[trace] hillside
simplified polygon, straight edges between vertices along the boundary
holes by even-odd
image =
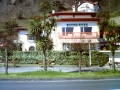
[[[120,16],[115,17],[111,18],[111,20],[113,20],[118,24],[120,25]]]
[[[28,19],[34,15],[37,15],[39,11],[39,7],[41,0],[19,0],[19,3],[18,0],[0,0],[0,27],[2,23],[2,22],[7,21],[12,19],[13,21],[13,19],[17,21],[18,23],[19,21],[20,26],[26,26],[25,24],[27,20]],[[85,1],[90,1],[94,2],[97,1],[101,1],[103,0],[71,0],[73,1],[69,0],[59,0],[57,1],[61,2],[64,7],[72,9],[71,8],[71,6],[74,4],[76,4],[80,1],[80,2]],[[106,8],[104,4],[102,5],[105,9]],[[13,4],[13,1],[17,1],[15,2]],[[119,4],[118,2],[118,6],[120,6]],[[117,13],[117,10],[116,11]]]
[[[5,20],[19,18],[21,19],[22,18],[29,18],[34,14],[38,14],[39,8],[39,6],[41,2],[41,0],[0,0],[0,19],[1,23],[3,21],[7,21]],[[62,5],[66,8],[71,8],[73,4],[78,4],[78,2],[86,1],[84,0],[55,0],[59,2],[55,4],[60,5],[58,4],[60,1],[61,5]],[[87,1],[96,1],[98,0],[85,0]]]
[[[10,20],[14,20],[13,19],[17,21],[19,24],[19,25],[24,27],[26,23],[27,19],[28,19],[34,15],[37,15],[39,11],[39,7],[41,0],[19,0],[19,3],[18,0],[0,0],[0,27],[1,29],[2,22]],[[74,2],[73,0],[73,2],[70,0],[61,0],[62,4],[64,1],[64,6],[66,6],[70,8],[71,8],[71,7]],[[10,1],[17,1],[13,3],[13,2]]]

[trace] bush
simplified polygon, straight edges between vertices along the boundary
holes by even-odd
[[[75,65],[76,63],[77,61],[78,63],[79,58],[79,54],[78,52],[74,52],[66,51],[68,52],[60,51],[47,51],[46,54],[46,59],[49,60],[54,61],[55,64],[60,65]],[[41,60],[43,60],[43,55],[41,51],[11,51],[13,52],[9,52],[8,57],[9,60],[14,60],[18,62],[16,63],[25,64],[36,64]],[[91,51],[91,56],[92,64],[98,65],[98,60],[100,60],[100,66],[101,66],[105,65],[108,61],[108,59],[109,59],[107,54],[98,52],[99,51]],[[82,64],[84,64],[84,65],[88,66],[89,62],[89,56],[88,52],[83,52],[82,55]],[[5,51],[4,54],[2,50],[0,53],[0,58],[1,60],[5,60]]]
[[[110,14],[111,17],[116,17],[120,16],[120,9],[119,11],[115,11],[115,12]]]
[[[97,66],[99,62],[100,66],[104,66],[109,60],[109,56],[107,54],[99,52],[100,51],[93,51],[92,50],[91,55],[92,64],[97,64]]]
[[[5,51],[0,51],[0,62],[3,62],[5,59]]]

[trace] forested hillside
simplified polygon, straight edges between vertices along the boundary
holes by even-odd
[[[39,6],[42,0],[0,0],[0,23],[11,19],[19,19],[20,22],[21,18],[23,21],[23,19],[27,19],[33,16],[33,15],[37,15],[39,11]],[[105,10],[110,12],[112,16],[116,16],[120,15],[120,9],[119,11],[120,5],[120,0],[48,0],[51,1],[49,2],[54,1],[54,6],[58,7],[57,8],[57,11],[68,10],[72,8],[70,7],[74,4],[77,5],[79,1],[80,2],[87,1],[95,2],[99,2],[99,4],[102,10]],[[51,7],[53,6],[52,4]]]

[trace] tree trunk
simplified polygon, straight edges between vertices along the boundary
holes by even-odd
[[[46,53],[47,52],[43,51],[43,67],[44,71],[47,71],[46,58]]]
[[[6,55],[5,67],[5,74],[8,74],[8,60],[7,49],[5,49],[6,54],[5,57]]]
[[[81,64],[82,56],[81,52],[79,52],[79,74],[81,71]]]
[[[112,67],[113,71],[116,71],[115,65],[115,61],[114,58],[115,52],[112,52]]]

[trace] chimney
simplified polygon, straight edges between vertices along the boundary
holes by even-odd
[[[72,11],[75,12],[75,5],[72,5]]]
[[[55,12],[55,10],[52,10],[52,14],[56,13]]]
[[[79,1],[78,5],[82,4],[80,3]]]

